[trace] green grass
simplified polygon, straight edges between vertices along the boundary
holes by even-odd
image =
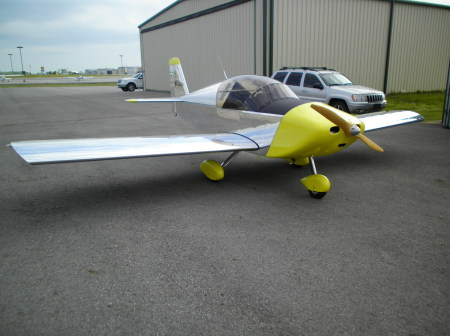
[[[430,121],[441,120],[443,112],[445,93],[441,92],[408,93],[395,93],[387,95],[387,106],[384,110],[409,110],[417,112],[424,116],[425,121]]]

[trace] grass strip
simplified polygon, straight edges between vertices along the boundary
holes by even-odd
[[[431,92],[409,93],[395,93],[387,95],[387,106],[384,110],[408,110],[417,112],[424,116],[425,121],[434,121],[442,119],[444,105],[445,93],[443,92]]]

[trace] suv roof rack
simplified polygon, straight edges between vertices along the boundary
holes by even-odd
[[[288,66],[284,66],[279,70],[294,69],[309,70],[318,71],[323,70],[336,71],[336,70],[325,67],[298,67]]]

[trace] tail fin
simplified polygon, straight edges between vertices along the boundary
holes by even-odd
[[[170,87],[171,91],[171,97],[179,97],[188,94],[189,92],[180,61],[177,57],[174,57],[169,60]]]

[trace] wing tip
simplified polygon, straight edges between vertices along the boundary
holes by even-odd
[[[357,118],[364,123],[365,127],[365,132],[396,126],[398,126],[418,122],[423,122],[425,119],[421,114],[413,111],[401,110],[397,111],[386,111],[371,113],[365,115]]]

